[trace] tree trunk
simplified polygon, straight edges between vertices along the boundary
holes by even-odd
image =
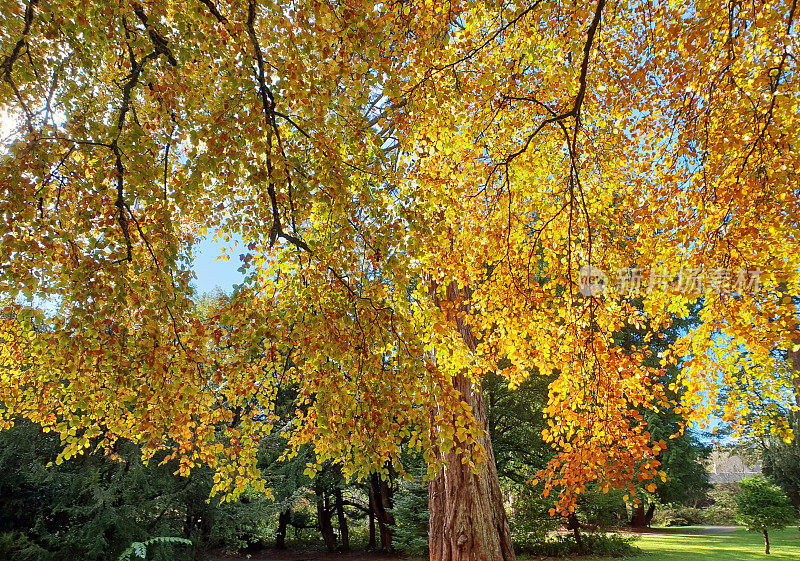
[[[378,474],[371,474],[369,481],[369,489],[370,499],[378,526],[381,542],[381,549],[388,552],[393,551],[393,546],[394,520],[392,512],[393,504],[393,488],[390,480],[382,480]],[[390,478],[392,475],[391,466],[390,468]]]
[[[634,509],[632,513],[631,518],[629,525],[632,527],[645,527],[645,512],[643,503],[639,503]]]
[[[336,547],[336,537],[332,523],[328,497],[323,493],[317,496],[317,505],[318,525],[322,536],[326,546],[329,551],[335,551]]]
[[[336,489],[335,494],[335,504],[337,513],[340,539],[341,539],[341,551],[349,551],[349,530],[347,521],[344,510],[343,499],[341,489]]]
[[[491,443],[487,431],[480,440],[486,451],[486,457],[477,474],[461,459],[470,452],[458,453],[453,449],[446,454],[436,451],[446,464],[429,486],[429,506],[430,514],[429,533],[430,561],[515,561],[509,525],[505,511]],[[488,429],[487,413],[482,391],[479,385],[473,384],[465,371],[454,378],[454,385],[464,401],[472,407],[472,412],[479,426]],[[459,301],[466,294],[453,283],[447,288],[447,301],[457,304],[450,313],[463,340],[471,351],[475,351],[477,342],[469,326],[465,325],[461,312],[467,311],[467,307]],[[436,303],[442,305],[435,293],[435,286],[432,291]]]
[[[276,536],[276,549],[285,549],[285,541],[287,529],[287,526],[291,518],[291,512],[290,508],[280,512],[278,522],[278,528]]]
[[[656,503],[651,503],[649,506],[647,511],[644,517],[645,526],[649,528],[651,525],[655,510],[656,506]]]
[[[632,527],[644,528],[645,527],[650,527],[656,506],[655,503],[651,503],[646,512],[644,508],[644,503],[640,503],[633,511],[629,525]]]
[[[372,494],[371,487],[368,494],[369,496],[369,540],[368,549],[375,549],[376,547],[375,515],[375,508]]]
[[[794,339],[790,345],[791,348],[787,351],[787,358],[795,375],[792,379],[794,391],[794,397],[796,405],[800,408],[800,347],[796,352],[794,349],[794,345],[800,345],[800,339]],[[798,414],[797,419],[796,434],[800,434],[800,414]]]
[[[585,550],[580,529],[580,524],[575,514],[571,513],[568,517],[568,529],[571,529],[577,545],[579,554],[583,554]]]
[[[653,520],[653,515],[656,511],[656,503],[651,503],[647,508],[647,513],[644,509],[644,503],[639,503],[636,507],[631,515],[630,525],[636,528],[649,528],[650,524]]]
[[[763,530],[763,534],[765,546],[765,554],[770,554],[770,547],[768,534],[767,530]]]

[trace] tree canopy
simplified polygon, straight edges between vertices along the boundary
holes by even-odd
[[[0,110],[16,123],[0,158],[0,290],[7,295],[1,325],[0,413],[7,426],[20,415],[62,435],[66,459],[93,445],[110,450],[120,437],[138,441],[148,457],[166,448],[186,472],[202,462],[215,468],[215,491],[234,493],[260,481],[255,459],[259,437],[273,430],[275,394],[281,386],[298,387],[297,408],[288,436],[292,449],[313,442],[317,461],[337,460],[348,477],[382,470],[407,441],[435,463],[437,451],[464,451],[464,462],[481,461],[480,424],[452,381],[466,372],[471,381],[495,371],[516,387],[531,371],[552,377],[544,436],[556,451],[541,479],[566,513],[587,485],[656,487],[665,440],[653,440],[641,411],[674,408],[687,420],[705,417],[721,384],[734,388],[723,413],[732,420],[758,398],[779,399],[792,385],[776,354],[796,343],[799,249],[797,2],[733,3],[723,10],[714,2],[551,2],[312,0],[81,1],[3,0],[0,19]],[[191,286],[193,246],[206,234],[231,242],[230,256],[241,261],[247,281],[211,311],[199,310]],[[651,363],[650,338],[627,350],[613,336],[630,323],[653,334],[698,303],[700,321]],[[662,383],[665,367],[682,360],[680,404]]]

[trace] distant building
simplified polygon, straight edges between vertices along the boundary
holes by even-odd
[[[745,478],[761,474],[761,462],[757,461],[751,464],[743,456],[723,451],[713,451],[705,462],[709,473],[709,482],[713,484],[737,482]]]

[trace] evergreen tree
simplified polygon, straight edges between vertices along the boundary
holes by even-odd
[[[210,469],[197,469],[188,477],[176,476],[177,464],[171,460],[160,465],[164,453],[145,465],[141,460],[141,450],[133,443],[121,441],[114,446],[119,460],[92,451],[63,462],[57,460],[60,444],[57,434],[44,432],[32,423],[20,421],[12,428],[0,433],[0,534],[23,535],[27,557],[36,561],[97,561],[115,558],[133,542],[142,542],[156,536],[177,536],[192,539],[194,548],[154,548],[153,559],[175,561],[197,556],[201,551],[211,547],[237,548],[262,535],[266,530],[261,523],[267,502],[263,496],[247,494],[239,501],[222,504],[208,500],[212,482]]]
[[[421,457],[411,455],[406,469],[411,479],[396,478],[397,489],[394,495],[395,502],[393,512],[396,523],[394,534],[395,547],[398,551],[409,554],[420,555],[428,553],[429,512],[428,507],[428,485],[424,478],[426,471],[426,467]]]

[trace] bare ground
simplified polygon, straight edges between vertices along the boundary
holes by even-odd
[[[420,561],[421,558],[412,557],[400,554],[393,554],[371,551],[330,552],[323,550],[265,549],[256,552],[231,555],[220,553],[211,553],[208,558],[212,561],[237,561],[241,560],[260,561]]]

